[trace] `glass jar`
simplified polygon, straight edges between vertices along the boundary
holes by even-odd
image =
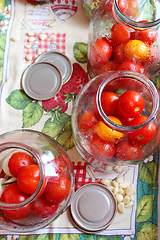
[[[81,5],[84,12],[86,16],[87,16],[90,20],[94,12],[98,6],[100,4],[101,0],[81,0]]]
[[[135,71],[153,79],[160,69],[160,18],[160,3],[158,0],[152,1],[145,1],[131,0],[127,1],[123,0],[106,0],[99,4],[91,19],[89,28],[88,57],[88,68],[89,76],[92,78],[100,74],[109,71],[116,70]]]
[[[0,227],[9,231],[25,233],[40,229],[48,225],[66,210],[70,202],[72,194],[74,191],[74,174],[72,164],[66,152],[55,140],[48,136],[37,131],[27,130],[16,130],[0,135],[0,146],[1,172],[5,171],[5,176],[0,178],[1,184],[0,216]],[[26,168],[26,166],[19,171],[17,178],[13,178],[8,166],[9,159],[16,153],[20,153],[22,152],[28,154],[34,159],[34,166],[39,166],[40,175],[37,188],[32,194],[27,193],[32,186],[32,182],[29,188],[20,186],[20,181],[19,176],[22,170]],[[12,201],[7,199],[3,192],[7,190],[8,194],[15,195],[16,199],[12,197]],[[21,181],[26,181],[30,182],[25,177]],[[16,164],[14,168],[19,168]],[[62,191],[61,186],[64,192],[61,194]]]
[[[73,136],[76,147],[82,159],[95,168],[101,171],[115,171],[122,166],[134,164],[138,164],[154,152],[158,148],[160,141],[160,112],[159,105],[160,100],[158,91],[155,86],[151,81],[141,74],[127,71],[120,71],[115,72],[109,72],[99,75],[87,83],[77,97],[74,106],[72,116],[72,120]],[[128,116],[123,117],[120,111],[121,109],[126,111],[127,107],[126,103],[122,108],[117,108],[117,102],[116,104],[115,113],[107,113],[111,115],[109,117],[103,107],[110,103],[110,99],[102,106],[101,98],[103,93],[110,92],[113,94],[117,94],[119,99],[122,94],[131,91],[140,93],[144,100],[144,106],[141,115],[144,115],[144,120],[135,124],[132,124],[134,120],[139,118]],[[111,107],[109,110],[113,110]]]

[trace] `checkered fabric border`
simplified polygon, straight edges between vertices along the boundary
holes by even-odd
[[[26,56],[28,56],[32,57],[32,60],[31,60],[33,63],[38,56],[37,53],[37,49],[40,49],[41,53],[41,54],[48,51],[55,51],[55,50],[64,54],[65,54],[66,42],[66,33],[61,34],[61,33],[54,34],[54,33],[41,32],[39,33],[34,33],[34,37],[33,35],[34,40],[33,42],[29,42],[29,40],[31,37],[26,34],[24,40],[24,44],[23,59],[27,64],[28,60],[26,60]],[[40,34],[46,34],[47,36],[47,38],[43,40],[40,40],[39,38]],[[29,45],[31,45],[31,48],[27,48],[25,47]],[[51,36],[52,34],[52,38]]]
[[[99,182],[99,180],[97,180],[93,181],[91,178],[87,178],[86,175],[86,163],[78,162],[79,163],[72,162],[74,170],[75,178],[75,190],[76,190],[83,185],[88,183],[95,182]]]

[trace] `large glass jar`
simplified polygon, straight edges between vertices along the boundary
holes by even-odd
[[[110,72],[99,75],[86,84],[75,100],[72,116],[73,135],[76,148],[83,159],[89,164],[95,168],[102,171],[117,171],[117,167],[133,164],[138,164],[154,152],[158,148],[160,141],[160,110],[159,106],[160,102],[158,91],[155,86],[151,81],[141,74],[127,71],[118,71],[116,72]],[[132,105],[131,99],[138,102],[138,105],[134,104],[134,109],[136,111],[141,108],[141,112],[137,112],[136,115],[130,114],[131,110],[128,111],[128,106]],[[104,97],[106,93],[110,93],[114,96],[115,94],[118,95],[116,104],[114,104],[114,97]],[[132,94],[138,94],[140,98],[128,96],[128,100],[125,94]],[[143,96],[144,101],[141,107],[140,101],[142,100]],[[102,101],[102,95],[106,102]],[[112,106],[107,110],[105,107]],[[125,95],[125,99],[121,97]],[[124,100],[122,105],[122,99]]]
[[[52,138],[44,134],[37,131],[28,130],[22,129],[24,130],[17,130],[0,135],[0,171],[1,169],[0,182],[1,186],[0,191],[1,196],[0,203],[0,227],[13,232],[20,232],[24,233],[34,231],[43,228],[49,224],[65,211],[69,204],[73,193],[74,193],[74,174],[72,164],[65,150]],[[29,166],[27,162],[31,158],[34,163],[29,162]]]
[[[157,0],[150,1],[146,0],[145,1],[131,0],[126,1],[124,0],[106,0],[101,2],[94,13],[90,22],[89,30],[88,57],[88,71],[91,78],[92,78],[104,72],[115,70],[123,70],[134,71],[143,74],[149,78],[153,78],[160,69],[160,2]]]

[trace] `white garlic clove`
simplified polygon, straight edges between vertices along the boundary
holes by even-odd
[[[119,188],[118,187],[118,182],[114,180],[115,181],[111,181],[112,186]]]
[[[124,195],[124,190],[123,189],[119,187],[118,189],[118,193]]]
[[[125,208],[128,208],[133,206],[135,204],[133,203],[135,202],[131,201],[127,204],[125,204]]]
[[[34,42],[35,41],[35,37],[31,37],[29,38],[28,39],[29,42]]]
[[[109,179],[105,178],[104,178],[100,180],[101,183],[105,185],[108,185],[110,183]]]
[[[32,59],[32,55],[26,55],[26,57],[25,57],[27,61],[31,61]]]
[[[40,40],[44,40],[47,39],[47,35],[45,34],[40,34],[39,37]]]
[[[129,185],[126,189],[126,195],[130,196],[135,193],[135,188],[133,184]]]
[[[128,204],[130,201],[130,197],[128,196],[124,196],[123,200],[124,204]]]
[[[122,195],[118,193],[115,195],[117,203],[124,201],[123,200],[123,195]]]
[[[124,213],[125,209],[124,204],[123,202],[119,202],[117,206],[117,208],[120,213]]]
[[[124,181],[122,182],[120,182],[119,186],[124,189],[126,189],[129,185],[129,183]]]

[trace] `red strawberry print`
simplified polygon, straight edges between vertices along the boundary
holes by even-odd
[[[67,110],[68,106],[68,102],[67,104],[64,100],[65,100],[65,97],[62,92],[60,92],[57,94],[52,98],[48,100],[43,100],[42,103],[42,108],[46,111],[58,111],[59,113],[63,113]]]
[[[73,71],[72,75],[70,79],[67,83],[62,86],[61,91],[62,92],[64,93],[62,94],[68,95],[66,94],[78,95],[79,92],[88,81],[89,81],[88,76],[86,72],[84,70],[78,63],[74,63],[73,66]]]

